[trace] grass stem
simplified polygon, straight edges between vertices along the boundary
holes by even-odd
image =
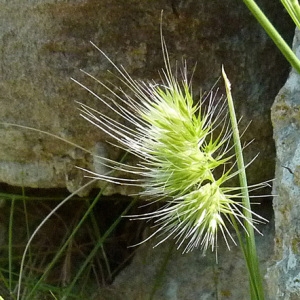
[[[256,250],[254,231],[252,224],[251,226],[252,220],[251,207],[250,203],[247,180],[244,161],[243,157],[239,131],[231,91],[230,83],[224,70],[222,67],[222,72],[225,84],[232,130],[233,132],[233,139],[235,148],[235,152],[237,160],[237,166],[239,170],[239,178],[242,195],[243,195],[242,200],[244,209],[243,211],[246,218],[249,222],[245,221],[244,224],[247,232],[246,237],[246,245],[244,245],[239,233],[238,234],[240,244],[244,254],[248,269],[249,273],[251,296],[252,300],[264,300],[264,295],[262,282]],[[239,231],[238,227],[235,226],[236,230]]]
[[[243,0],[245,4],[254,16],[270,37],[282,53],[292,66],[292,67],[296,69],[299,74],[300,72],[300,61],[295,54],[275,28],[254,0]],[[300,11],[299,6],[298,4],[297,12],[298,11]]]

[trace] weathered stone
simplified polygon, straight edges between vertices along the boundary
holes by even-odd
[[[199,249],[187,254],[183,254],[174,247],[170,242],[161,245],[153,249],[154,241],[148,242],[140,247],[137,251],[131,265],[122,271],[111,286],[106,290],[102,291],[99,300],[110,299],[121,300],[138,299],[171,300],[178,299],[182,300],[199,299],[203,300],[222,299],[231,299],[235,300],[244,299],[250,299],[248,275],[243,255],[240,248],[232,245],[230,252],[221,237],[218,243],[218,262],[216,262],[216,254],[208,250],[204,257]],[[267,263],[269,258],[272,254],[273,236],[273,224],[270,224],[263,228],[264,236],[257,237],[257,247],[261,265],[262,274],[266,274]],[[266,291],[266,299],[278,299],[276,298],[269,298]]]
[[[276,179],[274,183],[274,192],[275,196],[273,202],[275,217],[275,255],[272,260],[272,265],[269,269],[268,274],[268,281],[269,289],[272,299],[278,299],[291,300],[300,298],[300,201],[300,183],[299,179],[300,161],[300,75],[294,70],[292,70],[287,81],[279,93],[272,107],[272,119],[274,130],[274,136],[276,147],[277,160],[276,165]],[[300,32],[296,30],[293,47],[298,57],[300,57]]]
[[[105,70],[113,68],[88,41],[93,41],[118,64],[122,64],[135,79],[159,79],[158,71],[163,67],[159,29],[161,9],[163,9],[163,31],[169,50],[171,62],[186,58],[191,69],[198,62],[193,78],[196,98],[201,90],[209,90],[220,75],[221,64],[224,64],[232,85],[238,116],[244,115],[244,123],[253,122],[244,139],[248,141],[255,137],[255,143],[247,150],[248,161],[258,152],[262,153],[254,164],[249,174],[250,182],[257,182],[271,178],[274,170],[274,149],[269,111],[273,99],[287,72],[287,64],[241,1],[159,1],[133,0],[129,1],[93,0],[57,1],[53,0],[19,1],[0,1],[0,57],[1,61],[0,90],[0,121],[27,126],[51,133],[87,149],[87,153],[78,147],[42,133],[10,126],[0,126],[0,181],[11,185],[41,188],[66,187],[73,192],[88,180],[83,178],[84,172],[75,166],[95,171],[95,160],[91,155],[100,143],[109,159],[121,158],[121,153],[104,143],[111,138],[80,117],[75,99],[109,114],[106,107],[69,79],[73,77],[87,85],[100,95],[106,91],[99,85],[87,79],[79,70],[81,68],[102,80],[116,80]],[[280,31],[287,35],[292,25],[285,21],[282,8],[279,4],[264,0],[264,5],[275,21],[280,21]],[[128,187],[110,186],[106,193],[129,193]]]

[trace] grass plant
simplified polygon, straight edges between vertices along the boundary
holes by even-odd
[[[285,57],[294,69],[300,74],[300,60],[285,41],[273,25],[254,0],[243,0],[245,4],[260,24],[273,41],[277,47]],[[291,17],[291,18],[299,29],[300,21],[300,6],[298,0],[281,0],[282,3]]]
[[[104,287],[106,282],[110,282],[115,275],[116,266],[111,265],[111,255],[108,259],[107,250],[107,239],[114,239],[116,229],[122,220],[121,216],[129,211],[136,200],[121,203],[122,210],[118,209],[115,217],[107,228],[99,227],[99,209],[95,207],[103,197],[103,190],[91,200],[72,197],[72,207],[78,211],[73,216],[65,215],[69,208],[64,212],[60,212],[70,199],[70,196],[64,199],[51,197],[51,200],[41,197],[33,197],[17,194],[18,195],[2,193],[2,197],[6,199],[6,204],[9,214],[9,223],[7,232],[8,242],[6,246],[1,247],[1,259],[0,278],[1,282],[0,291],[5,300],[18,299],[92,299],[92,292],[96,293],[99,289]],[[15,228],[24,228],[23,232],[17,232]]]
[[[154,224],[155,231],[149,238],[156,236],[160,238],[158,245],[170,237],[177,243],[177,249],[182,248],[184,253],[200,247],[205,252],[209,249],[216,252],[218,232],[221,233],[230,250],[230,241],[235,242],[228,228],[229,224],[234,228],[244,254],[249,274],[251,299],[264,299],[263,287],[257,258],[254,233],[256,224],[267,221],[250,210],[249,190],[264,187],[266,182],[249,188],[247,183],[239,132],[230,90],[230,84],[223,69],[223,75],[226,88],[231,124],[226,117],[226,102],[211,92],[195,104],[190,83],[187,76],[187,68],[184,63],[181,81],[172,71],[166,46],[162,37],[162,49],[165,65],[161,75],[161,83],[153,82],[143,82],[132,79],[123,67],[118,67],[98,48],[94,45],[110,62],[118,73],[117,78],[126,89],[108,85],[85,73],[104,87],[112,96],[103,98],[79,82],[75,81],[111,109],[124,120],[131,123],[131,127],[126,127],[121,123],[81,103],[82,116],[108,134],[116,140],[116,146],[138,157],[140,162],[134,166],[114,162],[103,158],[104,163],[109,169],[136,175],[136,179],[121,178],[90,172],[91,177],[115,183],[136,185],[142,188],[140,196],[152,201],[157,201],[163,204],[160,209],[144,214],[130,215],[132,219],[152,220]],[[240,186],[234,187],[227,185],[228,181],[236,176],[240,177]]]
[[[178,247],[185,253],[201,247],[203,251],[217,251],[218,232],[222,235],[228,247],[236,243],[228,226],[234,228],[244,255],[249,274],[251,299],[264,300],[263,286],[257,258],[254,233],[257,223],[267,221],[252,212],[249,197],[249,191],[260,188],[266,184],[248,187],[239,132],[228,79],[223,69],[223,76],[227,94],[230,122],[227,117],[225,101],[211,92],[195,103],[190,82],[187,75],[187,66],[184,64],[180,81],[176,72],[172,71],[166,46],[162,37],[162,48],[165,66],[161,74],[161,82],[142,82],[132,79],[125,69],[117,66],[99,49],[94,45],[113,65],[118,74],[118,78],[128,92],[121,88],[107,85],[86,73],[89,77],[97,80],[112,96],[103,98],[75,80],[79,85],[87,90],[133,126],[129,127],[81,103],[81,115],[115,139],[116,145],[139,158],[139,163],[133,167],[121,162],[116,162],[103,158],[104,164],[111,169],[110,173],[104,175],[88,172],[92,178],[120,184],[136,185],[144,189],[138,196],[151,201],[156,201],[161,204],[159,209],[148,213],[131,215],[131,219],[152,220],[156,231],[150,237],[158,236],[160,239],[157,245],[169,238],[174,239]],[[93,259],[100,251],[109,278],[113,277],[104,246],[105,242],[119,223],[123,214],[127,214],[137,198],[131,202],[104,233],[99,231],[93,211],[96,204],[102,196],[101,192],[87,206],[85,211],[68,234],[63,237],[57,250],[45,266],[38,258],[33,241],[42,228],[73,195],[65,199],[55,207],[32,233],[29,223],[27,204],[28,199],[24,194],[10,197],[10,214],[7,256],[7,267],[0,269],[0,278],[6,288],[12,292],[17,288],[17,293],[10,296],[15,299],[37,299],[41,293],[49,295],[50,299],[78,299],[78,295],[89,297],[83,293],[86,281],[93,268]],[[67,275],[70,265],[70,258],[75,237],[88,219],[92,222],[94,245],[71,278]],[[300,73],[300,62],[253,0],[243,0],[294,68]],[[26,234],[29,240],[22,255],[20,273],[14,269],[15,260],[20,260],[20,253],[16,254],[13,245],[13,232],[16,204],[20,198],[24,203]],[[65,268],[62,273],[66,275],[62,281],[64,286],[58,287],[47,283],[47,277],[56,267],[60,260],[64,261]],[[298,1],[281,0],[298,27],[300,12]],[[116,170],[134,175],[136,179],[120,178],[113,175]],[[239,177],[240,185],[236,188],[227,184],[235,176]],[[42,270],[42,274],[37,274],[34,269]]]
[[[231,125],[233,132],[233,138],[235,147],[235,151],[237,162],[237,166],[239,170],[239,180],[241,189],[242,197],[242,201],[245,208],[243,212],[246,217],[250,222],[243,222],[247,233],[245,245],[239,233],[239,229],[235,227],[239,241],[242,250],[244,255],[248,270],[249,274],[250,288],[251,295],[251,299],[264,299],[264,292],[261,274],[259,266],[258,258],[256,249],[255,238],[254,232],[252,224],[253,220],[252,221],[251,207],[250,200],[244,161],[242,153],[242,149],[239,132],[231,91],[231,85],[228,79],[224,69],[222,67],[222,74],[224,79],[228,103],[229,112],[230,112]]]

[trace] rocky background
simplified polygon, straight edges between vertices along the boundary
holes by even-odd
[[[272,178],[274,174],[274,160],[275,154],[269,110],[275,96],[286,77],[289,67],[241,1],[142,1],[108,1],[104,0],[70,1],[12,1],[0,4],[1,71],[0,76],[0,121],[27,126],[51,133],[80,146],[93,153],[116,159],[121,155],[105,143],[108,137],[79,116],[78,105],[75,101],[79,101],[103,111],[107,108],[70,80],[71,76],[87,85],[100,95],[105,92],[100,86],[84,77],[80,70],[85,70],[103,81],[113,80],[107,70],[112,68],[108,61],[90,44],[90,40],[99,47],[117,64],[122,64],[133,77],[144,80],[159,79],[158,71],[163,67],[159,30],[161,10],[164,10],[163,21],[163,30],[172,63],[186,59],[191,71],[197,62],[197,67],[192,79],[196,97],[201,91],[209,91],[220,75],[221,64],[225,67],[232,84],[238,115],[243,116],[245,125],[252,119],[252,124],[245,136],[246,142],[255,138],[255,143],[248,149],[249,159],[260,151],[260,156],[253,166],[254,174],[250,174],[251,182],[258,182]],[[66,187],[72,192],[84,183],[83,172],[74,167],[78,166],[101,172],[95,165],[95,161],[89,153],[47,135],[11,126],[0,126],[0,181],[11,185],[38,188],[49,188]],[[289,41],[294,28],[280,4],[265,2],[263,6]],[[114,187],[106,193],[128,193],[127,188]]]
[[[193,78],[194,95],[210,90],[221,74],[221,65],[224,64],[228,76],[231,81],[238,116],[243,116],[243,128],[252,119],[252,123],[244,137],[245,143],[255,139],[245,152],[248,161],[259,152],[259,156],[249,170],[249,183],[257,183],[274,177],[276,155],[270,116],[270,109],[276,95],[287,78],[290,67],[240,0],[211,1],[147,0],[114,1],[108,0],[37,1],[12,0],[0,2],[0,106],[0,121],[7,123],[0,125],[0,182],[13,186],[36,188],[66,188],[72,192],[79,188],[88,180],[76,166],[99,172],[105,171],[97,162],[96,154],[118,160],[122,154],[107,143],[111,139],[79,116],[77,100],[105,112],[106,107],[73,82],[71,77],[87,85],[99,95],[105,93],[102,87],[85,77],[79,69],[86,71],[103,81],[115,79],[106,70],[112,70],[112,65],[90,44],[90,40],[104,51],[116,64],[122,64],[133,78],[145,80],[159,80],[158,72],[163,66],[159,31],[161,10],[163,10],[163,30],[172,63],[186,59],[191,71],[197,62]],[[269,275],[269,291],[274,292],[276,285],[276,299],[297,299],[288,296],[299,292],[297,261],[299,254],[297,227],[290,228],[291,221],[297,226],[297,212],[292,212],[293,203],[286,199],[297,199],[299,192],[294,186],[298,184],[297,159],[291,160],[298,146],[290,146],[297,135],[297,99],[294,105],[282,92],[273,108],[273,124],[275,128],[275,139],[285,136],[284,149],[277,151],[278,161],[276,175],[283,179],[276,182],[275,192],[280,195],[275,200],[276,254],[275,259],[281,262],[279,270],[274,262]],[[204,265],[214,269],[210,278],[223,277],[231,271],[236,256],[233,252],[228,255],[233,261],[222,262],[216,267],[211,267],[213,258],[202,258],[195,252],[190,262],[187,255],[175,261],[186,260],[184,269],[190,272],[188,276],[181,270],[167,285],[154,299],[193,299],[173,290],[193,289],[184,278],[193,278],[197,298],[206,299],[226,299],[246,299],[239,294],[240,284],[232,285],[226,282],[227,288],[216,289],[213,280],[204,292],[205,280],[200,284],[198,280],[202,273],[194,273],[190,268],[197,270]],[[279,2],[263,0],[258,3],[290,44],[295,27]],[[268,243],[260,242],[261,251],[269,255],[261,260],[272,262],[272,224],[264,229]],[[147,280],[142,283],[132,278],[143,273],[134,272],[130,277],[138,286],[130,287],[133,294],[126,290],[129,299],[144,299],[134,294],[147,289]],[[259,209],[261,213],[271,218],[272,212],[270,199],[263,199]],[[131,192],[128,188],[110,185],[105,194],[127,194]],[[295,90],[296,75],[292,73],[287,89],[289,93]],[[57,136],[61,139],[40,132],[11,125],[16,124],[40,130]],[[293,239],[282,237],[287,227],[293,232]],[[284,291],[287,280],[294,280],[287,295]],[[115,283],[115,288],[122,291],[122,275]],[[293,261],[283,257],[284,253],[293,253]],[[281,183],[287,180],[290,184],[284,191]],[[104,186],[100,181],[90,188]],[[230,280],[235,281],[243,270]],[[223,254],[227,249],[220,249],[219,256]],[[285,272],[289,274],[287,278],[280,275]],[[282,124],[289,130],[281,131]],[[89,189],[80,194],[88,195]],[[220,95],[223,90],[220,80]],[[281,195],[285,195],[283,206]],[[170,296],[166,296],[171,285]]]
[[[274,138],[276,145],[276,170],[273,194],[276,195],[273,200],[274,211],[275,215],[275,255],[268,273],[268,281],[270,294],[271,298],[278,299],[299,299],[300,295],[300,270],[299,266],[300,258],[300,218],[299,214],[300,184],[300,98],[300,75],[294,70],[292,70],[287,81],[278,94],[272,107],[272,121],[274,129]],[[300,57],[300,31],[296,30],[293,47],[298,57]]]

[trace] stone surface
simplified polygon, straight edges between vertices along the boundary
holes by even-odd
[[[162,244],[153,249],[154,241],[146,243],[139,248],[130,266],[123,270],[118,276],[112,285],[106,290],[100,293],[102,295],[96,300],[106,300],[110,299],[121,300],[141,299],[164,300],[188,300],[192,299],[207,300],[217,299],[221,300],[232,299],[230,300],[250,299],[247,272],[242,253],[239,247],[232,246],[230,252],[227,248],[224,241],[220,238],[218,242],[218,263],[216,263],[216,254],[208,251],[204,257],[199,249],[183,255],[175,249],[170,242]],[[268,259],[272,255],[273,235],[273,224],[271,223],[263,228],[264,236],[257,237],[257,248],[261,266],[262,274],[266,274]],[[266,291],[266,299],[278,299],[276,298],[269,298]]]
[[[272,101],[287,73],[288,65],[241,1],[224,0],[220,1],[154,1],[138,0],[123,1],[73,0],[69,1],[43,0],[28,1],[20,0],[2,1],[0,3],[0,58],[1,62],[0,83],[0,121],[27,126],[51,133],[73,143],[69,144],[43,133],[11,126],[0,126],[0,181],[12,185],[39,188],[67,187],[70,191],[74,191],[89,179],[83,178],[84,172],[74,166],[104,172],[91,154],[103,153],[114,160],[120,158],[121,154],[105,143],[109,137],[79,117],[78,106],[74,101],[79,101],[108,113],[103,105],[69,79],[73,77],[86,84],[101,95],[104,91],[100,86],[84,77],[78,69],[83,69],[103,80],[114,80],[106,70],[112,68],[88,41],[93,41],[118,64],[122,64],[135,79],[159,79],[158,71],[163,67],[159,32],[160,14],[163,9],[163,29],[172,62],[186,58],[191,69],[198,62],[193,78],[196,97],[200,90],[209,90],[220,75],[221,64],[224,64],[232,84],[238,115],[244,115],[245,123],[254,120],[244,139],[248,141],[255,137],[256,141],[248,151],[248,160],[258,152],[262,153],[253,166],[253,170],[260,170],[249,174],[252,183],[272,178],[274,170],[274,149],[269,111]],[[264,0],[263,5],[273,20],[279,24],[280,31],[288,38],[292,27],[280,4]],[[128,194],[128,188],[110,186],[106,194],[117,193]],[[83,147],[85,151],[73,144]],[[100,187],[104,184],[97,182]]]
[[[275,217],[275,256],[273,257],[272,264],[268,272],[268,283],[270,292],[272,292],[272,299],[277,299],[292,300],[300,298],[300,204],[300,183],[299,179],[300,161],[300,75],[292,70],[287,81],[279,93],[272,107],[272,120],[274,128],[274,137],[276,145],[277,160],[276,165],[276,179],[274,183],[274,198],[273,202]],[[300,57],[300,34],[297,29],[293,46],[298,57]]]

